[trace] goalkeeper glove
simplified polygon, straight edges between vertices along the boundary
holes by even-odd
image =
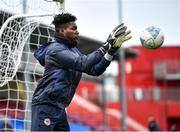
[[[126,28],[124,26],[124,23],[121,24],[115,27],[111,33],[110,34],[107,40],[103,45],[102,47],[103,47],[106,52],[110,47],[109,43],[110,44],[113,45],[114,41],[115,40],[117,36],[121,34],[122,30],[122,29]]]
[[[116,38],[112,41],[113,43],[112,42],[111,47],[105,55],[105,59],[109,60],[110,61],[112,60],[113,56],[116,52],[121,46],[123,42],[127,41],[133,37],[130,35],[131,31],[126,29],[128,28],[125,26],[124,26],[118,30],[114,36]]]
[[[114,41],[117,36],[118,34],[119,36],[119,34],[122,30],[124,27],[124,23],[121,23],[121,24],[114,28],[112,32],[110,34],[107,40],[107,42],[111,44],[112,45]]]
[[[120,48],[123,42],[127,41],[133,37],[130,35],[131,31],[126,29],[128,28],[126,26],[122,31],[121,29],[121,33],[120,31],[118,35],[117,33],[117,36],[114,41],[112,45],[111,46],[112,48],[117,50],[118,49]]]

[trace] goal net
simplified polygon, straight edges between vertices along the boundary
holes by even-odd
[[[50,40],[54,35],[54,28],[51,24],[53,19],[54,13],[48,15],[44,8],[48,8],[46,10],[50,7],[53,9],[55,8],[56,4],[49,6],[49,3],[46,5],[44,0],[38,0],[37,2],[31,3],[33,0],[30,3],[27,8],[35,11],[35,7],[38,8],[37,5],[44,4],[40,9],[42,10],[43,14],[39,14],[29,13],[32,15],[26,14],[26,15],[12,11],[20,5],[22,6],[22,2],[18,3],[17,0],[4,0],[0,1],[0,28],[1,26],[0,33],[0,131],[4,130],[5,131],[11,130],[14,131],[30,131],[31,115],[31,101],[32,95],[36,87],[38,81],[41,77],[43,73],[43,69],[36,60],[33,55],[35,50],[42,44]],[[9,8],[5,9],[6,5]],[[43,3],[38,3],[41,1]],[[16,1],[16,3],[12,3]]]

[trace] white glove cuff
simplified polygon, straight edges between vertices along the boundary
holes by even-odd
[[[108,51],[104,56],[105,59],[109,61],[111,61],[113,58],[113,56],[109,54],[108,55]]]

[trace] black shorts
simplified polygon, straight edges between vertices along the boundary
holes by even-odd
[[[34,105],[36,106],[32,106],[31,127],[31,131],[70,131],[70,128],[68,123],[65,109],[63,109],[57,108],[51,105]]]

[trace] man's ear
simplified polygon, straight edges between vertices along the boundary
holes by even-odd
[[[64,28],[60,28],[59,31],[60,33],[64,33]]]
[[[64,37],[64,35],[65,29],[63,28],[59,28],[59,32],[58,30],[59,36]]]

